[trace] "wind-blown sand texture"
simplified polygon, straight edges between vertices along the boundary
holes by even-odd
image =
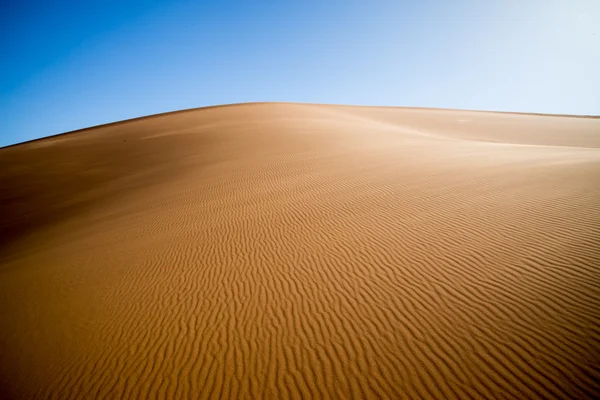
[[[0,381],[2,396],[9,398],[458,398],[591,398],[600,396],[600,119],[445,110],[256,103],[185,111],[122,122],[0,149]]]

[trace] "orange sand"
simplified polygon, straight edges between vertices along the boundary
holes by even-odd
[[[265,103],[198,109],[122,122],[0,149],[0,390],[5,398],[439,398],[590,398],[600,396],[600,119],[425,109],[379,108]]]

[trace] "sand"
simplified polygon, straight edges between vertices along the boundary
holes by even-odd
[[[437,398],[591,398],[600,396],[600,119],[448,110],[257,103],[192,110],[122,122],[0,149],[0,389],[4,398]]]

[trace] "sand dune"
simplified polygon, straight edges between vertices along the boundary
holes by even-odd
[[[200,109],[133,120],[0,149],[0,386],[5,398],[488,398],[598,398],[600,389],[600,119],[444,110],[355,107],[264,103]]]

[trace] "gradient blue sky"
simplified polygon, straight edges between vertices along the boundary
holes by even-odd
[[[60,1],[0,0],[0,146],[94,125],[166,111],[217,104],[253,101],[279,101],[437,107],[576,114],[600,114],[600,1],[595,0],[319,1],[167,1],[163,0],[131,1],[98,0]]]

